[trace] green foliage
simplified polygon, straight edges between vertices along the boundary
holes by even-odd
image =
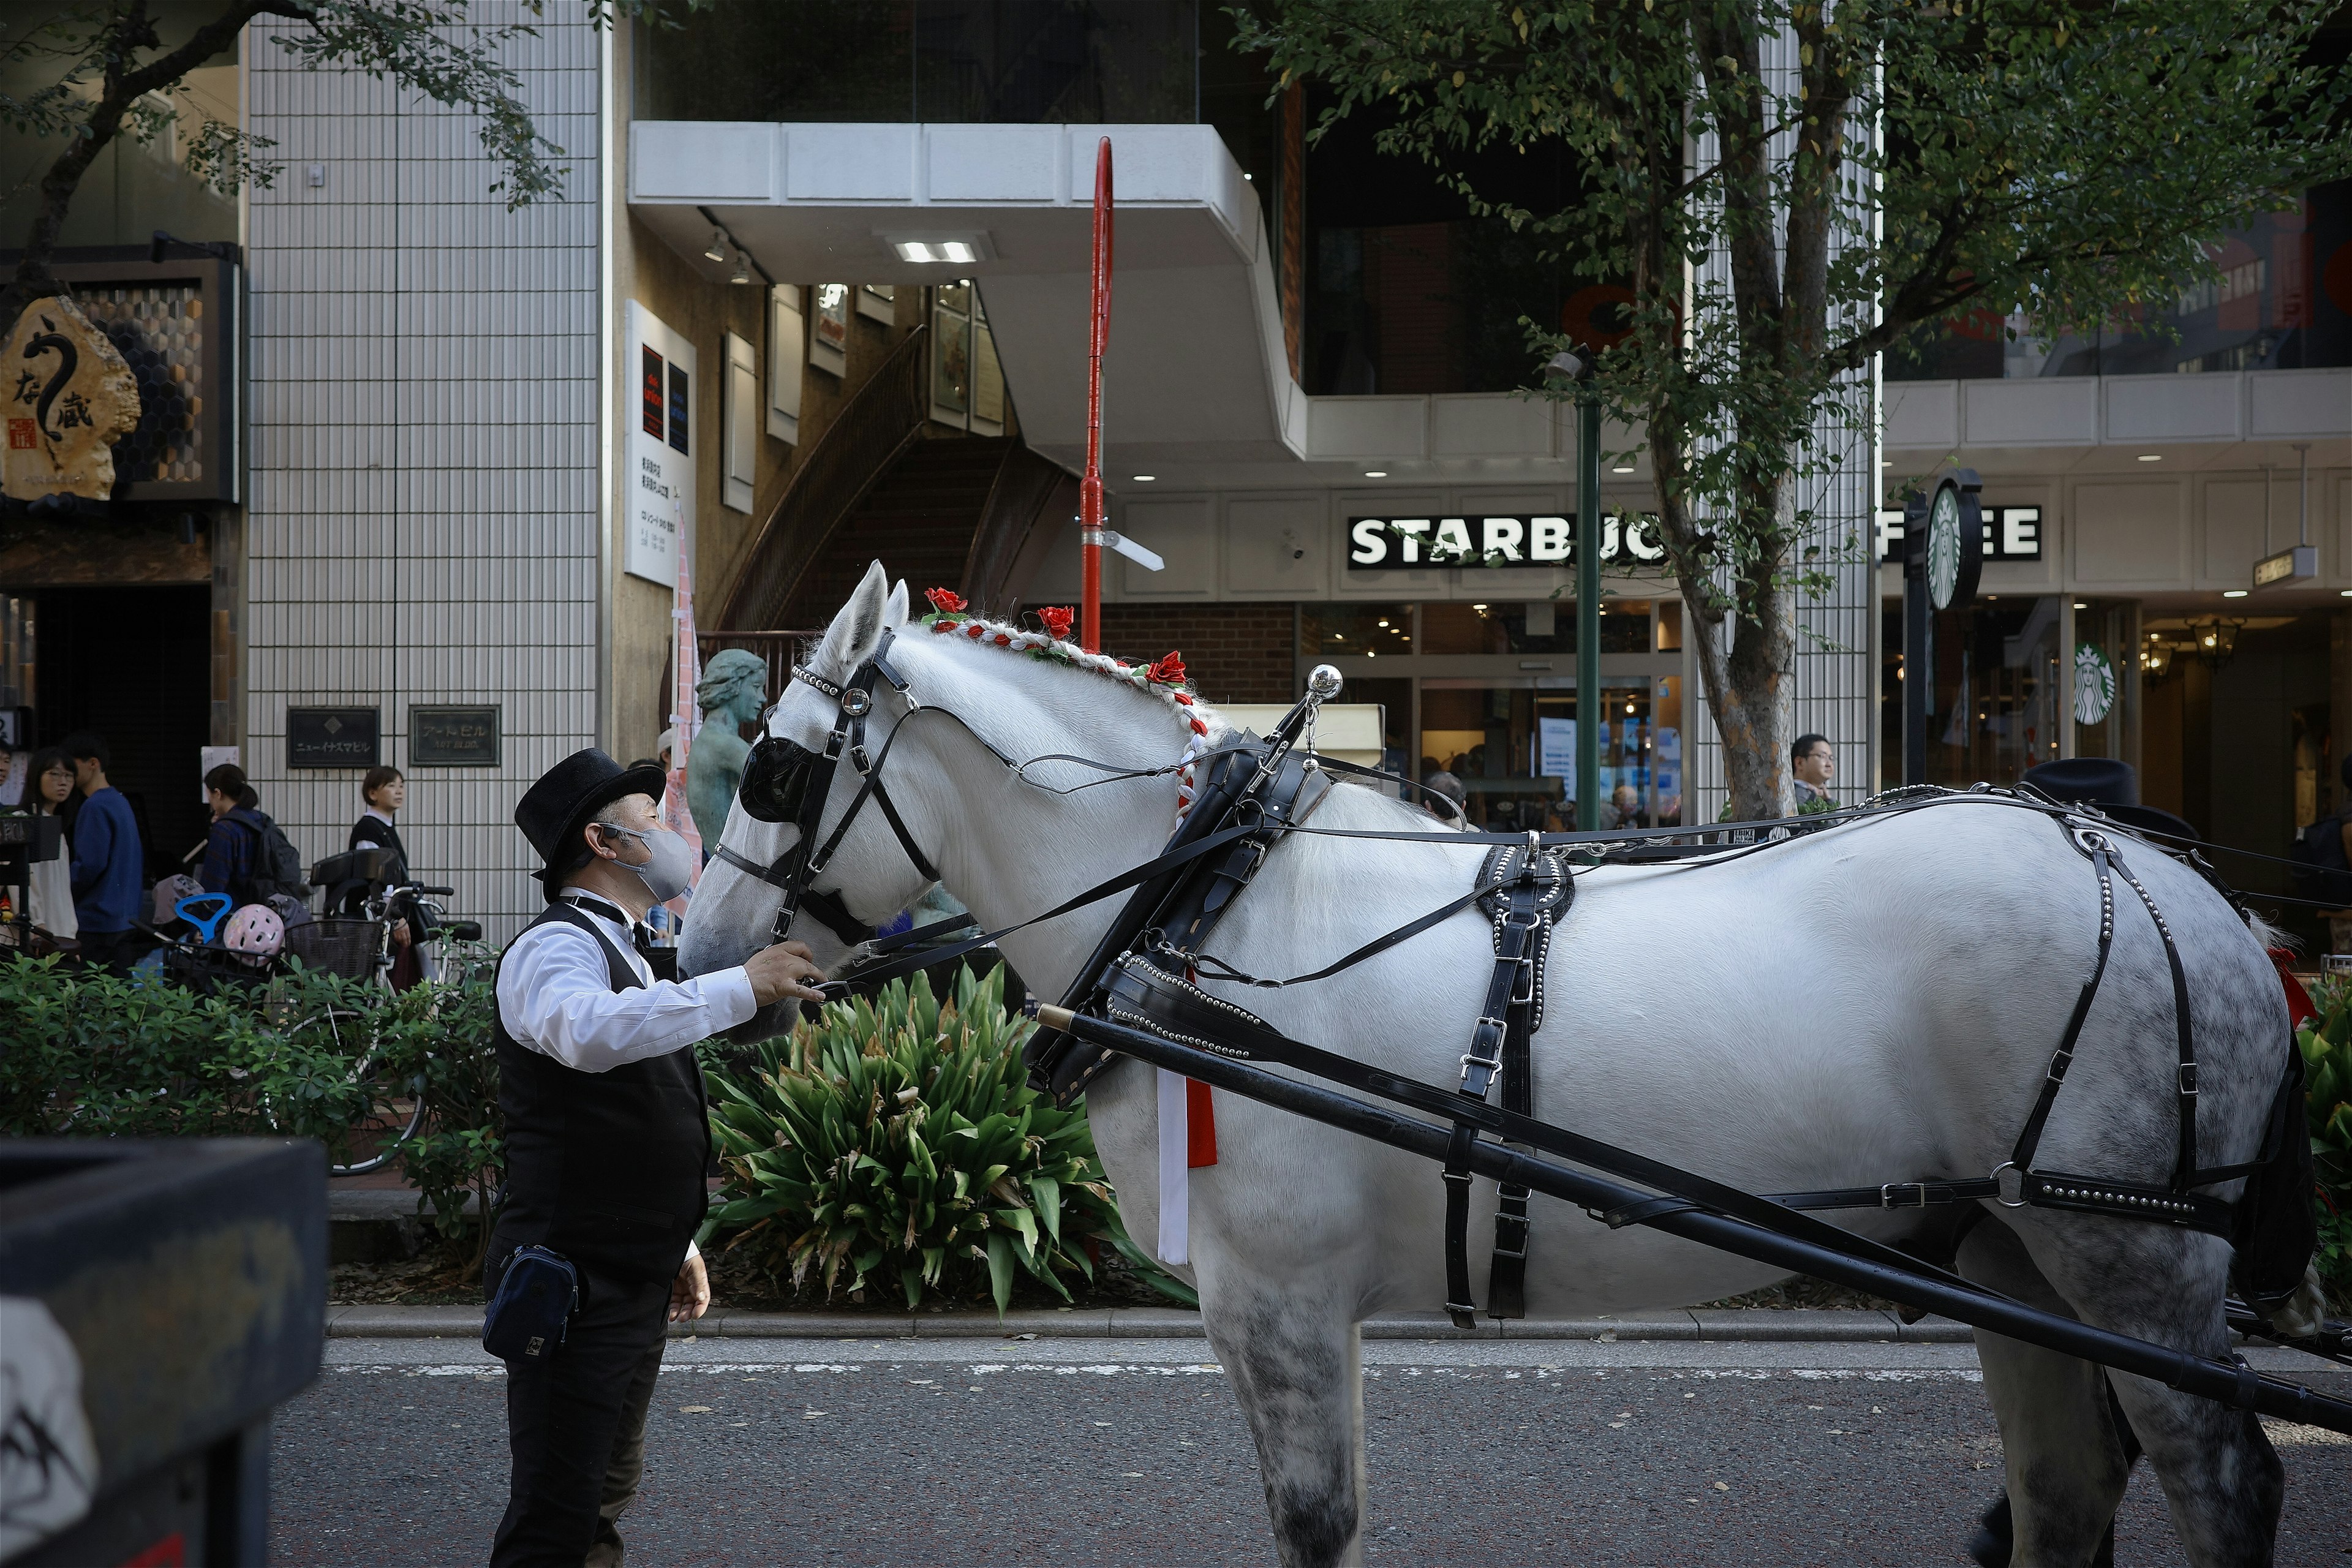
[[[1824,417],[1861,433],[1875,413],[1853,377],[1887,348],[1972,314],[2024,311],[2042,337],[2100,327],[2181,283],[2218,276],[2220,235],[2352,168],[2346,74],[2313,62],[2312,43],[2337,0],[1975,0],[1946,5],[1887,0],[1642,0],[1641,5],[1524,0],[1237,0],[1237,47],[1265,53],[1282,89],[1307,79],[1325,89],[1318,135],[1340,116],[1370,116],[1381,151],[1430,164],[1479,215],[1534,235],[1588,283],[1628,290],[1623,340],[1596,352],[1545,321],[1525,320],[1529,370],[1566,349],[1596,361],[1589,383],[1547,384],[1550,396],[1596,396],[1611,418],[1643,431],[1656,479],[1657,535],[1678,585],[1742,819],[1785,815],[1785,706],[1797,641],[1795,595],[1819,590],[1832,562],[1858,558],[1861,538],[1824,539],[1797,479],[1822,476],[1849,443],[1812,439]],[[1522,206],[1477,182],[1504,149],[1559,161],[1570,174],[1558,207]]]
[[[485,1212],[502,1174],[502,1127],[496,1106],[498,1071],[490,1038],[494,1007],[488,966],[461,954],[444,954],[458,979],[392,995],[368,985],[299,967],[265,985],[202,996],[174,984],[66,971],[55,958],[0,965],[0,1135],[178,1137],[274,1135],[318,1138],[339,1163],[374,1152],[387,1128],[405,1125],[407,1106],[422,1095],[427,1120],[402,1152],[406,1172],[444,1235],[458,1236],[467,1193],[477,1194]]]
[[[2323,1276],[2339,1298],[2352,1298],[2352,985],[2337,980],[2315,988],[2314,998],[2321,1016],[2297,1033],[2306,1071],[2306,1110],[2318,1189],[2315,1198],[2320,1231],[2317,1260]]]
[[[983,1281],[1001,1315],[1022,1272],[1067,1300],[1066,1277],[1094,1275],[1085,1239],[1108,1241],[1170,1296],[1191,1302],[1192,1293],[1145,1259],[1122,1229],[1082,1110],[1058,1110],[1026,1087],[1019,1051],[1033,1026],[1003,1010],[1001,969],[978,979],[963,969],[951,1003],[940,1004],[924,974],[891,984],[876,998],[826,1005],[821,1020],[751,1049],[737,1066],[712,1064],[707,1071],[714,1136],[729,1182],[708,1231],[730,1230],[772,1279],[861,1300],[869,1285],[896,1286],[911,1309],[929,1291],[950,1297],[976,1295]]]

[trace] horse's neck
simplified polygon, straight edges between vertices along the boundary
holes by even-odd
[[[1024,783],[967,740],[942,747],[945,832],[937,861],[946,887],[990,929],[1025,920],[1156,855],[1175,826],[1176,784],[1172,775],[1104,783],[1066,794]],[[1135,700],[1112,689],[1099,694],[1066,689],[1074,682],[1058,681],[1022,707],[1019,725],[1000,730],[976,710],[973,719],[992,743],[1018,761],[1062,753],[1138,769],[1174,763],[1184,743],[1178,721],[1156,702]],[[1034,990],[1050,997],[1064,989],[1128,896],[1120,892],[1062,919],[1004,939],[1006,954]],[[1058,763],[1050,776],[1061,787],[1102,774]]]

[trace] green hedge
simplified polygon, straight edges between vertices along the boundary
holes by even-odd
[[[228,989],[209,996],[159,981],[66,971],[55,958],[0,963],[0,1133],[20,1136],[187,1137],[280,1135],[318,1138],[339,1163],[373,1151],[390,1095],[424,1098],[428,1120],[402,1154],[438,1230],[454,1238],[467,1229],[462,1208],[470,1191],[486,1208],[503,1171],[488,966],[456,953],[454,968],[472,977],[391,995],[367,985],[299,967],[263,985]]]

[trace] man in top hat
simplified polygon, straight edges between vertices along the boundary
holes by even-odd
[[[693,1043],[749,1020],[759,1007],[786,997],[823,999],[808,983],[823,973],[800,943],[772,945],[740,967],[680,981],[657,979],[639,943],[646,910],[684,891],[696,859],[685,840],[660,826],[655,806],[665,783],[658,766],[625,769],[599,749],[576,752],[537,781],[516,806],[515,820],[541,858],[547,909],[506,951],[498,968],[495,1032],[507,1135],[508,1194],[488,1248],[486,1281],[491,1296],[518,1247],[542,1246],[573,1263],[580,1294],[562,1342],[541,1357],[509,1361],[507,1392],[511,1461],[510,1498],[491,1552],[493,1567],[618,1565],[622,1550],[614,1521],[636,1491],[646,1411],[661,1360],[666,1321],[699,1317],[709,1302],[705,1269],[691,1239],[704,1219],[709,1131]]]

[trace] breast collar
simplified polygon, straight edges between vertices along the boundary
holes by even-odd
[[[838,894],[812,887],[869,799],[878,805],[914,869],[929,883],[941,880],[935,863],[914,838],[882,783],[882,768],[905,721],[886,739],[878,753],[869,753],[865,739],[877,681],[886,682],[908,703],[908,718],[924,707],[908,694],[908,681],[887,659],[894,632],[886,627],[873,654],[854,670],[845,685],[838,685],[804,666],[793,666],[790,679],[807,684],[836,701],[836,714],[823,752],[813,756],[795,825],[799,834],[793,846],[764,867],[721,843],[713,850],[714,857],[781,889],[784,895],[773,921],[773,941],[784,940],[799,910],[804,907],[847,945],[856,946],[873,939],[874,930],[856,919]],[[860,788],[831,834],[819,845],[815,837],[836,771],[845,757],[861,776]],[[754,750],[790,743],[764,730]]]

